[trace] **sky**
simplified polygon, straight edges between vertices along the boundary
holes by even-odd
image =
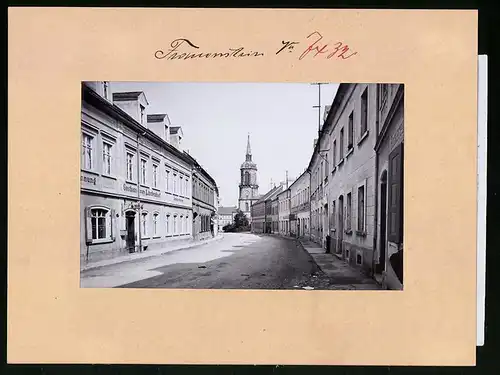
[[[245,161],[247,138],[249,133],[253,160],[257,165],[257,180],[259,184],[259,194],[265,194],[271,187],[271,183],[277,184],[285,179],[287,170],[289,179],[295,180],[306,170],[313,151],[313,144],[318,132],[318,107],[318,86],[307,83],[212,83],[110,82],[111,92],[136,91],[143,91],[149,103],[146,113],[167,113],[173,125],[182,127],[184,135],[183,146],[215,180],[219,189],[221,206],[236,206],[238,202],[241,164]],[[339,84],[321,84],[321,119],[323,119],[325,105],[331,105]]]

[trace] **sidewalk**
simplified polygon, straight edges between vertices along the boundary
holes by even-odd
[[[223,234],[220,234],[215,237],[200,241],[192,239],[192,240],[154,250],[150,250],[142,252],[126,254],[109,259],[89,263],[80,267],[80,272],[88,271],[89,270],[111,265],[134,261],[138,259],[145,259],[159,256],[176,251],[187,249],[220,240],[223,238]]]
[[[360,290],[377,290],[382,288],[375,280],[363,274],[361,271],[354,268],[349,265],[344,261],[331,254],[325,253],[325,250],[319,245],[309,240],[299,239],[298,241],[302,246],[311,256],[321,270],[323,272],[336,283],[345,285],[349,285],[349,289]]]

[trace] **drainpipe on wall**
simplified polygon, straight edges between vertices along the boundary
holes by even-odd
[[[312,214],[311,190],[311,181],[312,175],[310,171],[308,169],[307,172],[309,175],[309,198],[308,196],[309,204],[309,222],[308,233],[309,231],[308,238],[309,236],[308,240],[311,240],[311,232],[312,224],[311,226],[312,218]]]
[[[140,146],[139,139],[140,135],[138,132],[137,137],[137,191],[137,195],[138,217],[138,224],[139,228],[138,232],[139,252],[142,252],[142,234],[141,230],[142,218],[141,208],[140,191]],[[147,133],[143,132],[142,134],[143,136]]]
[[[374,220],[374,231],[373,242],[372,261],[372,265],[371,276],[373,277],[375,274],[375,254],[378,248],[378,186],[379,181],[378,178],[378,152],[379,151],[375,150],[375,165],[374,188],[374,192],[375,196],[374,203],[374,213],[375,211]],[[377,90],[375,96],[376,112],[375,131],[376,129],[375,144],[378,140],[379,128],[379,117],[378,94],[378,90],[379,86],[377,84]]]

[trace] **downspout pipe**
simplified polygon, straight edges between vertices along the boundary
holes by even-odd
[[[310,170],[308,169],[306,170],[309,175],[309,195],[308,199],[309,207],[309,215],[308,236],[308,240],[311,240],[311,227],[312,227],[311,223],[312,219],[311,196],[311,181],[312,175]]]
[[[379,206],[378,202],[379,178],[379,169],[378,171],[379,157],[378,150],[374,148],[375,152],[375,165],[374,188],[374,192],[375,196],[374,203],[374,209],[375,213],[374,218],[374,231],[373,240],[372,263],[371,276],[374,277],[375,273],[375,255],[378,248],[378,222]],[[376,130],[375,144],[377,143],[379,131],[379,118],[380,116],[378,103],[379,95],[378,88],[381,87],[377,84],[377,90],[375,95],[376,111],[375,131]]]

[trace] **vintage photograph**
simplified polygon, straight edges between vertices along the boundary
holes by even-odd
[[[391,83],[268,83],[122,82],[93,81],[82,83],[80,193],[80,287],[85,288],[142,288],[320,290],[403,290],[404,85]]]

